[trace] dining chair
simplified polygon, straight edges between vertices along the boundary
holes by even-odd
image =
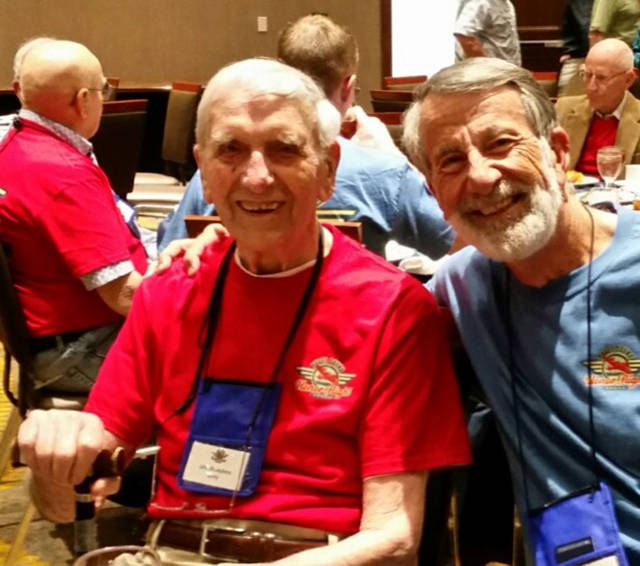
[[[427,75],[414,75],[412,76],[387,76],[383,77],[383,88],[391,90],[411,90],[427,81]]]
[[[135,175],[134,192],[144,185],[184,185],[189,174],[187,167],[193,160],[192,152],[197,108],[203,88],[200,83],[174,81],[169,95],[164,128],[162,148],[162,156],[165,166],[165,173],[140,172]]]
[[[371,103],[374,112],[404,112],[413,101],[413,91],[404,89],[400,90],[370,89]]]
[[[31,375],[33,355],[30,345],[29,333],[24,315],[12,282],[9,266],[8,255],[12,251],[4,244],[0,244],[0,293],[2,297],[0,304],[0,338],[4,347],[3,387],[7,398],[12,402],[13,406],[0,443],[0,470],[4,470],[10,457],[13,444],[17,435],[19,426],[29,408],[60,408],[81,410],[87,398],[75,395],[52,395],[34,389]],[[5,561],[5,566],[15,565],[34,512],[33,504],[29,503],[19,524]],[[11,360],[16,360],[18,369],[17,383],[11,383]]]
[[[103,103],[103,112],[99,128],[92,140],[94,152],[100,166],[107,176],[112,188],[124,200],[134,187],[134,179],[139,166],[147,117],[147,111],[148,99],[133,99],[128,100],[107,101]]]

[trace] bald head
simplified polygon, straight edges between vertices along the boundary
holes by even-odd
[[[589,51],[586,60],[587,65],[591,63],[605,64],[610,66],[612,70],[619,71],[632,70],[634,61],[632,49],[626,43],[618,39],[609,38],[596,43]]]
[[[94,133],[95,112],[91,111],[97,97],[101,108],[102,101],[100,93],[104,78],[100,61],[84,46],[75,42],[59,40],[53,40],[34,45],[25,55],[22,61],[20,84],[24,107],[65,125],[88,137]]]

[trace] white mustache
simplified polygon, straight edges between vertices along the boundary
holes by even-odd
[[[533,188],[522,183],[513,183],[503,179],[497,182],[492,192],[488,195],[469,195],[461,205],[460,209],[463,214],[481,211],[485,212],[500,208],[507,201],[517,195],[530,193]]]

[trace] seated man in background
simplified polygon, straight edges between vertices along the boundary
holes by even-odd
[[[638,357],[640,353],[640,312],[636,305],[639,292],[640,214],[622,209],[617,215],[583,206],[565,178],[570,140],[564,130],[557,126],[554,109],[543,90],[527,71],[496,59],[473,58],[438,72],[417,94],[417,101],[407,114],[404,143],[427,177],[447,218],[469,245],[444,264],[429,283],[438,301],[450,309],[476,373],[498,419],[511,470],[517,504],[530,551],[536,542],[532,511],[593,485],[594,502],[600,481],[609,484],[622,541],[631,565],[640,566],[640,436]],[[576,563],[625,563],[605,558],[617,539],[617,526],[604,520],[613,515],[613,509],[602,509],[593,526],[607,533],[607,548],[594,538],[587,544],[565,544],[590,539],[589,531],[554,544],[545,539],[559,564],[571,553]],[[564,516],[563,535],[578,518]],[[590,546],[596,553],[587,558]]]
[[[0,145],[0,240],[7,249],[12,278],[32,337],[31,346],[35,356],[33,372],[38,387],[67,392],[85,392],[90,389],[106,350],[114,338],[131,304],[132,295],[147,268],[147,259],[143,246],[124,221],[118,209],[107,178],[92,158],[92,148],[88,139],[96,133],[102,113],[102,92],[106,81],[99,61],[85,46],[69,41],[47,40],[33,45],[24,55],[20,76],[21,109],[17,120]]]
[[[632,51],[628,45],[617,39],[605,39],[593,46],[587,54],[583,73],[586,91],[585,95],[562,97],[557,100],[556,107],[559,123],[567,132],[571,141],[569,167],[588,175],[598,176],[596,158],[598,149],[605,146],[617,145],[625,151],[624,163],[640,163],[640,101],[627,91],[635,79]]]
[[[355,210],[355,214],[348,220],[361,221],[363,226],[363,241],[368,249],[383,256],[387,241],[393,239],[437,259],[449,251],[456,235],[443,217],[423,178],[397,150],[389,151],[385,140],[391,140],[385,127],[378,121],[369,120],[360,109],[357,113],[358,121],[354,137],[360,144],[340,137],[341,156],[337,171],[335,193],[319,208]],[[305,72],[314,78],[343,117],[352,107],[355,97],[358,50],[355,38],[345,29],[323,15],[305,16],[282,30],[278,45],[278,57],[286,63]],[[203,199],[200,171],[196,173],[189,184],[180,204],[168,223],[159,248],[165,247],[171,240],[187,237],[184,216],[191,214],[213,214],[214,208]],[[373,139],[383,140],[386,151],[362,146]],[[385,131],[381,137],[379,127]]]
[[[69,522],[74,517],[74,485],[86,476],[99,450],[123,446],[128,453],[155,431],[159,445],[157,490],[148,510],[157,521],[150,536],[165,563],[175,565],[209,561],[268,562],[301,552],[288,563],[309,565],[414,564],[421,528],[427,469],[468,462],[468,444],[440,314],[430,295],[417,282],[335,230],[318,225],[315,202],[331,197],[340,147],[335,141],[341,119],[309,76],[271,59],[251,59],[222,68],[208,84],[198,108],[195,152],[207,198],[213,201],[232,238],[215,243],[201,256],[202,266],[191,279],[179,262],[166,274],[149,278],[136,294],[133,308],[93,387],[85,412],[33,411],[19,431],[22,460],[32,468],[34,499],[46,517]]]

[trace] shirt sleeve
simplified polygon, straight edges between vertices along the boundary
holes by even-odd
[[[188,235],[184,219],[185,215],[197,214],[198,215],[211,215],[215,214],[215,210],[214,205],[206,202],[203,197],[201,175],[199,169],[191,179],[177,208],[163,224],[159,232],[160,240],[158,246],[159,251],[163,250],[170,242],[176,239],[187,238]],[[160,234],[161,229],[164,233]]]
[[[365,403],[363,423],[360,432],[363,477],[423,470],[446,466],[467,464],[470,459],[469,445],[456,382],[454,376],[443,321],[432,297],[415,281],[411,280],[388,315],[383,330],[371,384]]]
[[[612,0],[595,0],[593,5],[591,18],[590,31],[598,31],[605,34],[609,32],[611,26],[613,14],[613,4],[616,3]]]
[[[424,177],[409,164],[407,164],[399,189],[396,193],[395,212],[392,230],[390,236],[403,245],[409,246],[427,255],[433,259],[438,259],[448,252],[456,236],[455,231],[445,219],[441,210],[435,198],[427,187]]]
[[[460,12],[456,20],[455,29],[454,33],[457,34],[473,37],[481,36],[488,28],[486,20],[488,16],[488,12],[486,4],[482,1],[474,0],[470,0],[464,6]]]

